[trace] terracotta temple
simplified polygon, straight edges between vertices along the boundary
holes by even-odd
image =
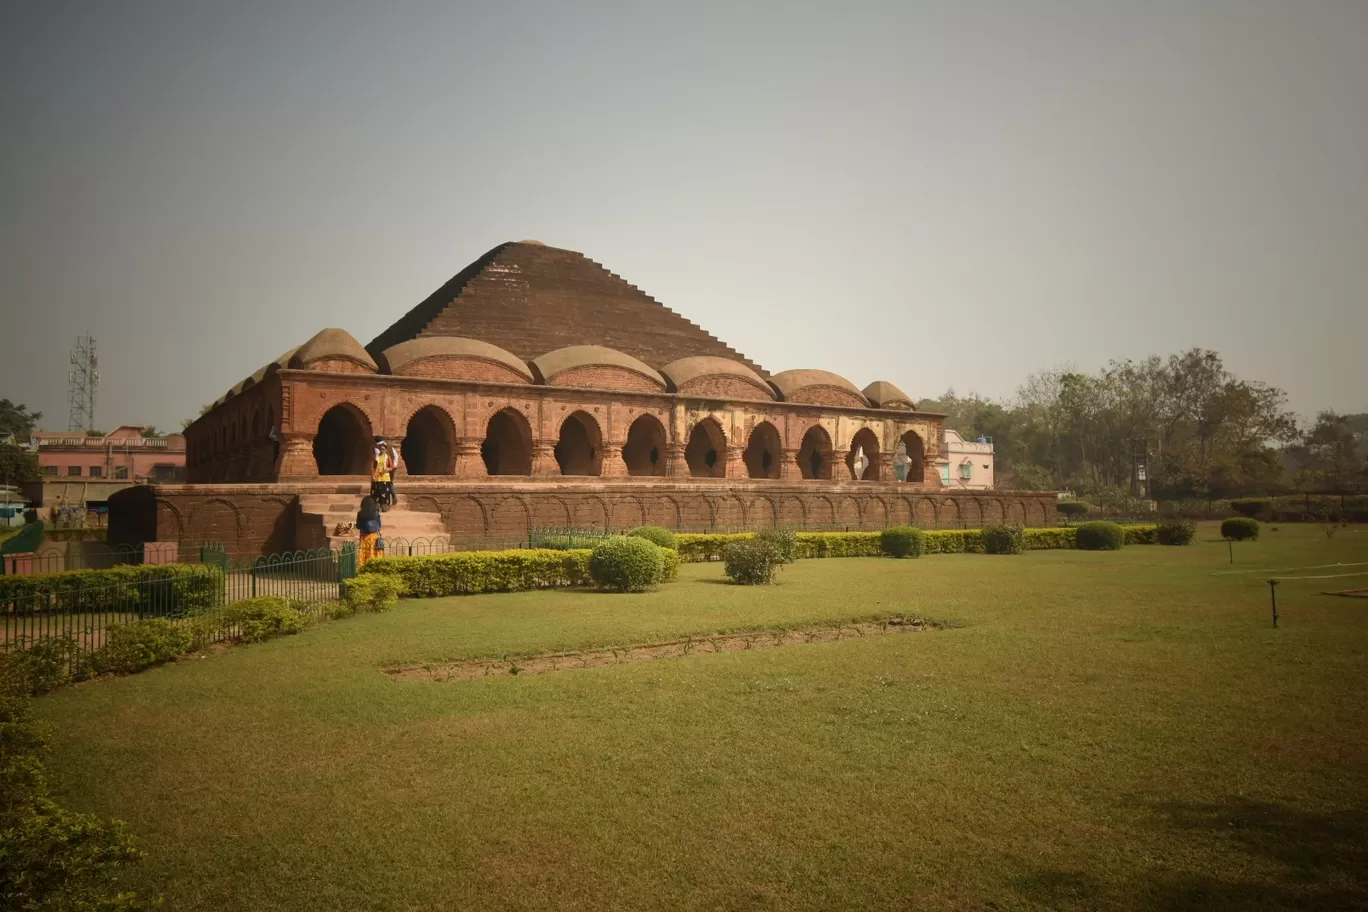
[[[390,537],[417,541],[525,536],[532,529],[561,527],[626,529],[645,522],[691,530],[769,527],[873,529],[908,521],[925,527],[973,525],[1002,517],[1042,525],[1053,512],[1054,495],[1040,492],[970,491],[943,486],[935,467],[943,415],[919,411],[914,400],[888,380],[863,387],[819,368],[769,372],[615,274],[577,252],[526,241],[502,244],[477,259],[365,346],[342,329],[325,329],[234,385],[185,431],[188,483],[130,488],[111,501],[111,541],[217,541],[238,555],[334,544],[335,523],[350,518],[364,489],[375,435],[400,447],[400,508],[386,517]]]

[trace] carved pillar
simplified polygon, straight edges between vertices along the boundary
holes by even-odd
[[[800,450],[796,448],[784,448],[782,454],[780,469],[780,480],[796,481],[802,479],[802,472],[798,460]]]
[[[458,438],[455,447],[455,458],[454,475],[458,477],[484,477],[488,474],[481,450],[482,438],[474,437]]]
[[[532,453],[532,460],[531,475],[539,477],[560,476],[560,469],[554,455],[555,439],[546,438],[534,441]]]
[[[744,451],[736,446],[728,446],[725,457],[726,463],[725,476],[729,478],[748,478],[748,472],[744,460]]]
[[[877,480],[882,481],[896,481],[896,475],[894,469],[894,453],[890,452],[880,452],[877,457]]]
[[[312,448],[314,438],[312,434],[290,433],[283,435],[280,476],[316,476],[318,472]]]
[[[681,444],[667,444],[666,449],[666,475],[673,477],[686,477],[690,474],[685,455],[685,446]]]
[[[601,477],[624,477],[628,475],[628,470],[623,458],[621,445],[604,443],[602,447],[602,456]]]

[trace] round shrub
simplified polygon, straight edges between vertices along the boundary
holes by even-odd
[[[787,529],[767,529],[756,533],[755,539],[769,544],[775,551],[779,564],[793,564],[797,559],[797,552],[798,542],[796,533]]]
[[[1258,520],[1267,520],[1271,518],[1272,508],[1272,502],[1265,498],[1244,498],[1242,499],[1231,499],[1230,504],[1231,509],[1245,517]]]
[[[643,525],[630,530],[627,535],[648,540],[662,548],[677,550],[677,541],[676,534],[672,531],[663,527],[652,525]]]
[[[1081,501],[1063,501],[1057,503],[1056,507],[1058,512],[1067,519],[1077,518],[1088,514],[1091,508],[1088,503]]]
[[[645,539],[633,536],[613,536],[604,540],[593,549],[589,561],[589,572],[592,579],[600,588],[626,592],[646,591],[656,585],[663,578],[665,563],[660,547]]]
[[[1006,522],[987,523],[982,530],[985,552],[989,554],[1022,554],[1025,549],[1024,527],[1020,523]]]
[[[763,585],[772,583],[782,560],[773,545],[766,541],[758,539],[744,539],[727,543],[723,549],[724,573],[735,583],[743,585]]]
[[[1118,550],[1123,547],[1125,540],[1125,531],[1118,523],[1103,521],[1094,521],[1081,524],[1076,530],[1076,547],[1081,550]]]
[[[916,558],[921,556],[925,549],[925,542],[922,530],[915,527],[904,526],[886,528],[881,534],[881,549],[884,554],[899,558],[909,557]]]
[[[1164,545],[1182,546],[1190,544],[1195,536],[1196,526],[1193,521],[1182,519],[1167,519],[1158,523],[1156,527],[1156,537],[1159,544]]]
[[[1235,541],[1254,540],[1258,538],[1260,529],[1258,521],[1252,518],[1244,517],[1223,520],[1221,527],[1221,533],[1224,538]]]

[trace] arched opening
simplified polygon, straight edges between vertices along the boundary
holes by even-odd
[[[925,445],[920,435],[913,431],[907,431],[900,439],[896,460],[902,465],[901,480],[913,484],[922,484],[925,480],[924,472],[925,466]]]
[[[455,434],[454,427],[448,415],[441,409],[435,406],[426,406],[415,413],[408,422],[401,448],[401,457],[409,475],[449,475],[454,473],[454,454]]]
[[[833,462],[831,440],[826,431],[820,426],[814,426],[806,430],[797,456],[802,478],[807,479],[831,479]]]
[[[482,457],[489,475],[530,475],[532,466],[531,453],[531,430],[526,419],[516,409],[508,408],[493,415],[487,425],[486,435],[481,448]]]
[[[685,452],[685,459],[692,477],[725,477],[726,457],[726,448],[725,437],[719,424],[713,418],[706,418],[695,425],[690,435]]]
[[[326,412],[320,422],[313,444],[313,451],[319,475],[368,475],[373,449],[371,431],[368,420],[355,407],[344,404],[335,406]]]
[[[777,429],[768,422],[761,422],[752,431],[743,457],[749,478],[776,479],[780,477],[780,462],[782,450],[781,442]]]
[[[862,428],[852,437],[851,446],[846,458],[846,463],[851,473],[851,477],[857,480],[879,480],[879,444],[877,436],[868,428]],[[864,458],[864,464],[861,471],[857,473],[855,461],[857,454],[862,454]]]
[[[598,425],[593,417],[583,411],[575,411],[562,422],[558,441],[553,451],[563,476],[599,476],[602,469],[602,436]]]
[[[630,476],[664,476],[666,472],[666,460],[665,456],[666,442],[665,430],[658,419],[651,415],[641,415],[631,424],[623,450],[623,458]]]

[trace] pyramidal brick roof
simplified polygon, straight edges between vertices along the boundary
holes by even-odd
[[[768,373],[712,335],[582,254],[529,241],[503,243],[477,259],[365,346],[373,358],[393,345],[417,338],[439,336],[472,338],[496,345],[528,361],[553,350],[575,345],[598,345],[624,352],[655,368],[688,356],[711,356],[737,360],[766,377]]]

